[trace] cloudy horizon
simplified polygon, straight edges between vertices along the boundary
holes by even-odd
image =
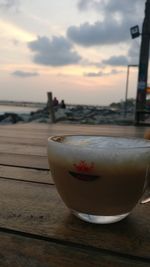
[[[124,100],[127,66],[129,64],[137,65],[139,61],[139,51],[141,38],[132,39],[130,35],[130,28],[135,25],[139,25],[141,31],[144,14],[144,1],[136,0],[133,3],[128,0],[121,2],[118,0],[64,0],[57,2],[48,1],[36,0],[23,2],[23,0],[0,0],[0,12],[1,16],[0,23],[1,37],[0,35],[1,47],[1,74],[0,81],[2,88],[0,95],[0,100],[12,100],[46,102],[47,91],[52,91],[54,95],[61,99],[65,99],[67,103],[94,104],[104,105],[116,101]],[[130,73],[129,97],[136,97],[137,73],[137,69],[133,68]]]

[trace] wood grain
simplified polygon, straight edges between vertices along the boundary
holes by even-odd
[[[111,135],[126,136],[143,137],[146,130],[150,128],[146,127],[141,127],[127,126],[105,125],[77,125],[57,124],[18,124],[16,125],[0,126],[0,136],[10,137],[31,138],[46,138],[49,136],[58,134],[86,134]]]
[[[21,154],[5,153],[0,153],[0,164],[2,165],[9,166],[13,166],[22,167],[31,168],[40,169],[49,170],[48,161],[47,157],[34,155],[25,155]]]
[[[24,155],[33,155],[46,156],[47,154],[47,149],[46,145],[44,146],[40,146],[36,145],[36,146],[34,145],[33,147],[30,143],[29,145],[27,144],[22,145],[18,144],[13,144],[3,143],[1,144],[0,145],[0,152],[5,153],[19,154]]]
[[[3,144],[15,144],[19,145],[17,144],[23,145],[42,146],[46,146],[47,144],[47,138],[35,138],[27,137],[21,138],[9,136],[8,137],[6,136],[0,136],[0,145]]]
[[[94,225],[83,222],[72,215],[62,202],[56,191],[55,186],[50,186],[42,184],[24,183],[25,182],[6,180],[0,179],[0,227],[39,235],[45,237],[51,238],[60,242],[64,241],[76,244],[88,246],[92,248],[103,249],[124,255],[129,255],[138,257],[142,259],[144,257],[150,260],[150,207],[147,205],[138,205],[130,216],[126,219],[115,224],[107,225]]]
[[[0,178],[13,179],[24,181],[35,182],[39,183],[54,184],[50,171],[46,170],[41,170],[33,169],[23,168],[7,166],[0,165]]]
[[[75,267],[79,266],[86,267],[112,267],[149,267],[149,262],[138,261],[135,259],[130,259],[116,255],[110,255],[103,251],[91,250],[83,247],[73,246],[69,246],[69,244],[60,244],[50,241],[44,241],[37,238],[31,237],[20,236],[15,234],[7,233],[0,232],[0,267],[13,267],[11,266],[19,267],[61,267]]]

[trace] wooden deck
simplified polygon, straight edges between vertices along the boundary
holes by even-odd
[[[0,126],[0,241],[0,267],[88,267],[144,267],[150,266],[150,204],[144,205],[139,204],[128,218],[115,224],[107,225],[93,225],[83,222],[72,215],[64,205],[58,195],[49,170],[47,159],[47,138],[52,135],[59,134],[88,134],[137,137],[143,137],[146,128],[142,127],[120,126],[92,126],[70,125],[63,125],[57,124],[53,125],[41,124],[19,124],[8,126]]]

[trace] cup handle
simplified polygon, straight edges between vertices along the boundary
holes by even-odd
[[[140,203],[142,204],[146,204],[146,203],[150,202],[150,187],[148,187],[144,194],[143,198]]]

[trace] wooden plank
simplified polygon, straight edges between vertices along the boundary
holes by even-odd
[[[123,126],[109,125],[80,125],[54,124],[49,125],[49,124],[40,125],[39,129],[39,124],[35,124],[37,125],[30,127],[29,125],[31,124],[18,124],[20,125],[0,126],[0,136],[28,138],[46,138],[49,136],[59,134],[96,134],[109,135],[128,136],[132,136],[143,137],[145,131],[149,128],[145,127]]]
[[[15,130],[19,131],[26,130],[34,132],[35,130],[35,133],[38,129],[38,132],[46,132],[52,130],[61,130],[61,131],[65,129],[66,127],[68,131],[73,131],[77,128],[82,130],[87,129],[95,129],[95,130],[100,128],[104,130],[114,129],[116,132],[121,130],[122,129],[127,129],[127,131],[136,132],[136,131],[140,132],[144,132],[145,130],[149,129],[149,127],[143,126],[132,126],[114,125],[109,124],[101,125],[102,124],[98,125],[78,124],[67,124],[59,123],[55,124],[41,123],[19,123],[21,124],[4,125],[0,125],[0,128],[1,130],[6,129],[12,131],[10,130]]]
[[[16,235],[12,233],[0,232],[0,267],[13,267],[11,266],[19,267],[36,267],[34,266],[43,267],[78,267],[98,267],[96,266],[103,267],[149,267],[149,262],[139,261],[135,259],[130,259],[116,255],[112,255],[103,251],[99,250],[99,251],[82,247],[74,246],[70,246],[66,241],[66,244],[60,244],[50,241],[39,240],[37,237],[36,239],[29,237]]]
[[[0,164],[2,165],[9,166],[13,166],[22,167],[31,168],[42,169],[49,170],[48,161],[47,157],[34,155],[28,155],[8,153],[0,153]]]
[[[0,136],[0,145],[3,144],[16,144],[25,145],[40,146],[46,146],[47,144],[47,138],[35,138],[27,137],[29,138],[25,137],[23,138],[13,137],[9,136],[9,137],[4,136]]]
[[[14,128],[14,125],[13,128],[13,133],[12,135],[12,131],[8,131],[11,127],[6,127],[3,133],[4,136],[0,136],[0,153],[17,154],[32,155],[47,156],[47,143],[48,143],[47,139],[50,134],[48,133],[50,132],[42,132],[39,138],[37,135],[35,139],[35,132],[31,134],[26,124],[26,128],[22,129],[19,133],[18,128]],[[118,136],[118,135],[127,136],[143,136],[143,133],[142,133],[135,128],[132,127],[132,132],[131,130],[130,132],[131,128],[123,128],[123,129],[119,127],[93,127],[95,128],[87,127],[70,127],[66,128],[61,126],[54,127],[53,125],[54,130],[57,135],[65,133],[71,133],[66,129],[69,129],[69,131],[75,131],[71,134],[79,134],[80,129],[83,129],[80,134],[96,134]],[[0,131],[1,135],[3,131]],[[18,134],[18,137],[15,136]],[[11,136],[7,136],[10,135],[11,133]],[[38,132],[37,129],[36,132]]]
[[[32,155],[47,156],[47,149],[46,145],[44,146],[37,146],[39,145],[34,146],[26,144],[25,145],[15,144],[11,144],[4,143],[0,144],[0,153],[10,153],[15,154],[28,155]]]
[[[0,165],[0,178],[12,179],[16,179],[18,180],[34,182],[43,183],[54,184],[50,171],[46,170],[29,169],[16,167],[4,166]]]
[[[126,219],[115,224],[107,225],[93,225],[82,221],[70,214],[69,210],[63,204],[56,191],[55,186],[51,186],[40,184],[25,183],[18,181],[11,181],[0,179],[0,227],[16,230],[43,236],[59,241],[68,242],[88,246],[92,248],[103,249],[118,253],[125,255],[130,255],[138,257],[142,259],[143,257],[150,260],[150,209],[149,205],[138,205],[130,216]]]

